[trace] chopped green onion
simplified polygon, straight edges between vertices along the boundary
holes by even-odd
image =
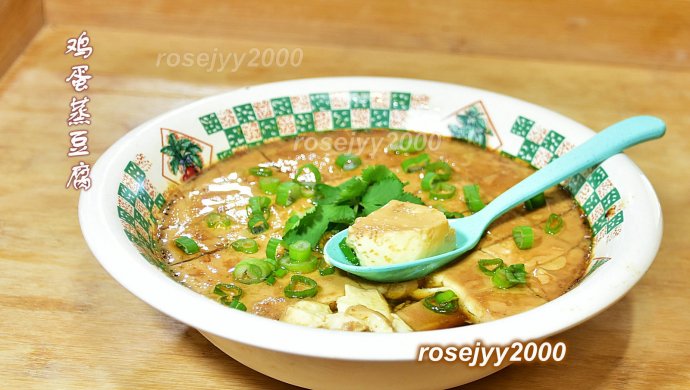
[[[230,299],[228,297],[224,296],[225,297],[221,297],[220,302],[225,305],[231,308],[246,312],[247,308],[240,300],[236,298]]]
[[[208,228],[225,228],[229,227],[232,223],[231,219],[227,215],[216,212],[211,212],[205,217],[206,224]]]
[[[438,177],[441,181],[445,181],[450,179],[452,173],[452,169],[449,164],[443,161],[437,161],[427,165],[425,169],[427,173],[428,172],[432,172],[438,175]]]
[[[275,284],[276,280],[276,277],[274,275],[270,275],[265,281],[267,285],[271,286],[271,285]]]
[[[243,294],[243,290],[239,287],[234,284],[220,283],[215,286],[213,292],[215,294],[224,297],[228,296],[232,298],[240,298]]]
[[[248,202],[247,209],[248,214],[256,214],[267,215],[269,207],[271,202],[270,198],[263,196],[254,196],[249,198]]]
[[[262,167],[256,166],[258,167],[253,167],[249,169],[249,173],[254,176],[261,177],[268,177],[273,175],[273,172],[271,168],[267,167]]]
[[[279,278],[281,278],[286,275],[288,271],[284,268],[279,268],[274,271],[274,275]]]
[[[358,266],[361,265],[359,260],[353,250],[347,245],[346,240],[344,237],[339,244],[339,247],[343,253],[347,261],[354,265]]]
[[[344,170],[344,171],[348,171],[353,170],[357,168],[362,164],[362,160],[359,156],[352,154],[342,154],[337,157],[335,162],[337,166]]]
[[[278,260],[267,258],[262,260],[269,264],[274,271],[279,268]]]
[[[450,199],[455,195],[456,191],[456,186],[443,182],[441,183],[437,183],[431,188],[430,195],[433,199]]]
[[[282,245],[282,240],[274,237],[270,238],[267,244],[266,251],[266,255],[269,259],[273,259],[275,260],[279,257],[278,254],[278,250]]]
[[[553,213],[549,215],[549,216],[545,225],[545,229],[546,233],[554,235],[560,232],[564,225],[564,221],[563,221],[562,217]]]
[[[423,136],[419,135],[414,135],[416,136],[404,137],[392,143],[388,147],[388,149],[396,154],[409,153],[415,153],[424,150],[426,146],[426,142]]]
[[[524,264],[514,264],[507,267],[508,269],[507,276],[509,281],[518,284],[526,284],[526,277],[527,273]]]
[[[314,185],[321,182],[321,175],[318,168],[312,163],[308,163],[298,168],[295,175],[295,182],[305,185],[313,186]]]
[[[269,225],[268,222],[264,216],[255,214],[250,217],[248,221],[248,227],[249,231],[253,234],[259,234],[269,229]]]
[[[327,267],[326,267],[319,269],[319,274],[322,276],[327,276],[335,273],[335,267],[331,266]]]
[[[545,206],[546,202],[544,193],[541,193],[531,198],[525,202],[524,203],[525,208],[530,211],[540,208],[544,206]]]
[[[494,273],[491,279],[494,286],[503,289],[511,288],[518,284],[526,284],[526,272],[523,264],[515,264],[507,267],[505,266],[498,268]]]
[[[280,183],[280,179],[275,177],[261,177],[259,180],[259,186],[261,190],[265,193],[270,194],[275,194]]]
[[[235,241],[231,244],[232,248],[236,251],[248,254],[252,254],[258,252],[258,245],[256,241],[250,238],[242,238],[244,239],[239,239]]]
[[[289,245],[289,256],[291,260],[298,262],[302,262],[307,260],[310,258],[312,250],[311,245],[308,241],[304,240],[299,240]]]
[[[256,284],[266,279],[273,272],[273,268],[271,264],[263,260],[255,259],[246,259],[239,262],[235,267],[233,274],[236,281],[246,284]]]
[[[503,289],[511,288],[518,284],[526,284],[526,275],[527,275],[524,264],[515,264],[508,266],[504,264],[502,259],[497,258],[495,259],[485,259],[479,260],[479,269],[485,274],[491,277],[492,284],[496,287]]]
[[[498,258],[492,259],[483,259],[479,260],[478,265],[479,269],[485,274],[489,276],[492,276],[496,270],[504,265],[503,259]],[[494,268],[487,268],[492,267]]]
[[[493,285],[497,287],[502,289],[506,289],[514,286],[513,282],[509,281],[507,275],[508,271],[507,267],[502,267],[497,269],[494,273],[491,278]]]
[[[303,274],[310,273],[317,269],[318,265],[318,258],[315,256],[311,256],[303,261],[296,261],[293,259],[287,257],[280,259],[280,266],[286,269],[291,272],[296,273]]]
[[[401,166],[404,172],[409,173],[423,170],[429,161],[430,159],[428,154],[424,153],[413,157],[408,158],[401,162]]]
[[[321,276],[325,276],[330,275],[335,273],[335,267],[334,267],[328,263],[325,259],[321,259],[319,263],[318,268],[319,273]]]
[[[534,241],[534,233],[532,228],[528,226],[518,226],[513,228],[512,233],[513,238],[516,245],[519,249],[523,250],[532,248]]]
[[[290,282],[284,289],[284,293],[286,297],[291,298],[303,298],[312,297],[316,295],[318,291],[318,287],[317,283],[313,279],[300,275],[292,275]]]
[[[182,236],[174,240],[175,244],[179,248],[185,253],[190,255],[199,252],[199,247],[197,243],[192,239],[186,236]]]
[[[447,209],[441,204],[440,204],[433,205],[434,208],[442,212],[446,218],[451,219],[459,218],[463,218],[464,216],[461,212],[457,212],[451,211]]]
[[[423,305],[428,309],[436,313],[443,314],[449,314],[457,311],[459,307],[458,302],[458,297],[454,292],[450,290],[437,292],[433,295],[428,297],[423,300]]]
[[[294,182],[283,182],[277,187],[276,194],[276,204],[283,206],[288,206],[298,199],[301,194],[300,185]]]
[[[424,177],[421,182],[421,187],[423,191],[430,191],[434,184],[438,182],[442,181],[439,176],[435,173],[431,172],[426,172],[428,173],[425,173]]]
[[[549,215],[549,216],[545,226],[545,232],[549,234],[554,235],[560,232],[564,225],[564,221],[563,221],[562,217],[553,213]]]
[[[476,183],[471,185],[466,185],[463,187],[463,191],[466,203],[470,211],[475,212],[479,211],[485,207],[485,205],[482,201],[479,194],[479,187]]]

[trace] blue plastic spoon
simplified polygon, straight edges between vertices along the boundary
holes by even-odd
[[[499,217],[511,209],[571,176],[595,165],[631,146],[663,136],[666,128],[662,120],[649,116],[638,116],[621,121],[605,129],[584,143],[537,171],[496,198],[480,211],[468,217],[449,220],[450,227],[455,230],[457,249],[434,256],[400,264],[377,266],[357,266],[348,262],[338,245],[348,234],[347,230],[343,230],[329,239],[324,248],[325,258],[335,267],[369,280],[381,282],[396,282],[420,278],[449,263],[476,246],[489,225]]]

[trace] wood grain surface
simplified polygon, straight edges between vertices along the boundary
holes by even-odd
[[[43,23],[42,0],[2,0],[0,4],[0,41],[0,76],[4,73],[21,53],[34,36],[37,31],[42,27]]]
[[[194,100],[247,85],[277,80],[332,75],[385,75],[440,80],[493,90],[540,104],[597,129],[631,115],[652,113],[668,121],[668,133],[662,140],[632,148],[628,154],[644,170],[657,190],[664,212],[665,233],[660,252],[652,268],[631,292],[602,314],[556,337],[569,345],[565,363],[516,365],[466,387],[472,389],[494,388],[671,389],[690,388],[690,314],[686,309],[689,302],[690,245],[686,224],[690,219],[690,158],[690,70],[584,62],[582,57],[543,59],[527,56],[462,54],[441,50],[425,50],[402,45],[343,46],[336,42],[268,43],[258,36],[200,35],[164,28],[136,30],[113,25],[87,25],[95,49],[88,61],[93,75],[88,92],[92,117],[90,138],[91,162],[127,131],[154,116]],[[78,193],[64,188],[72,162],[66,158],[68,143],[66,120],[72,89],[63,81],[78,59],[63,55],[65,39],[79,34],[87,20],[77,19],[78,25],[65,24],[72,20],[53,9],[53,25],[45,26],[0,82],[0,150],[3,177],[0,188],[0,388],[227,388],[258,389],[291,387],[246,368],[215,348],[195,330],[167,317],[137,299],[111,279],[91,255],[81,236],[76,212]],[[173,67],[156,63],[159,53],[246,52],[253,48],[301,48],[305,54],[301,67],[240,67],[237,71],[207,72],[203,67]],[[627,41],[632,58],[654,57],[655,52]]]
[[[331,44],[432,51],[448,53],[499,54],[513,57],[595,61],[665,67],[690,68],[690,3],[686,0],[550,0],[546,1],[524,0],[445,0],[431,1],[377,0],[306,0],[289,2],[280,0],[247,1],[239,0],[205,0],[202,7],[198,0],[156,1],[121,0],[100,8],[87,0],[45,0],[46,19],[53,24],[75,23],[164,32],[177,32],[208,36],[222,35],[246,39],[260,39],[283,43]]]

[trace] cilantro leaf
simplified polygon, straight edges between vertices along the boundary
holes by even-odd
[[[374,183],[382,181],[386,179],[392,178],[400,182],[400,179],[389,168],[384,165],[377,165],[373,166],[369,166],[362,171],[362,180],[368,183]]]
[[[364,181],[358,177],[354,177],[344,182],[337,187],[340,189],[340,202],[345,201],[354,200],[362,196],[362,194],[367,190],[368,184]]]
[[[349,224],[353,222],[355,217],[355,212],[350,206],[346,205],[325,205],[320,207],[322,207],[324,216],[329,222],[334,223]]]
[[[320,183],[315,186],[316,198],[317,203],[325,205],[328,204],[337,204],[340,200],[340,195],[341,191],[339,188],[335,187],[325,184]]]
[[[408,192],[404,192],[396,199],[400,201],[423,205],[424,203],[421,198],[418,197]]]
[[[314,248],[318,244],[321,238],[328,228],[329,222],[325,215],[321,207],[317,207],[306,214],[300,219],[299,224],[284,234],[283,241],[288,245],[300,240],[307,240]]]
[[[364,208],[364,213],[367,215],[377,210],[387,204],[390,200],[397,199],[403,194],[403,184],[396,178],[387,178],[373,184],[370,186],[362,199],[361,203]]]

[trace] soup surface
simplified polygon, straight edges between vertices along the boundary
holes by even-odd
[[[481,201],[485,204],[533,172],[531,168],[517,161],[450,138],[424,136],[424,150],[397,154],[388,148],[414,133],[371,130],[304,134],[289,140],[280,140],[243,151],[208,168],[198,176],[169,190],[166,197],[169,201],[159,217],[158,229],[161,252],[174,278],[191,289],[234,308],[274,319],[307,326],[345,330],[382,332],[438,329],[488,321],[529,310],[563,294],[583,276],[589,261],[591,232],[578,207],[566,191],[556,186],[545,193],[545,205],[529,210],[524,206],[517,207],[493,223],[476,248],[449,265],[423,279],[391,284],[379,284],[363,280],[330,267],[322,258],[320,247],[333,232],[353,224],[346,216],[333,220],[313,247],[313,255],[318,261],[318,269],[301,275],[316,283],[316,293],[300,298],[286,292],[286,287],[301,292],[314,286],[292,278],[297,272],[280,270],[281,259],[289,255],[282,244],[278,246],[268,273],[246,284],[237,278],[236,266],[245,259],[266,259],[270,238],[281,239],[297,220],[304,236],[309,234],[306,217],[326,196],[323,192],[361,175],[367,167],[383,165],[398,177],[412,200],[445,211],[450,218],[454,213],[471,214],[463,187],[477,184]],[[434,198],[431,191],[422,190],[422,181],[429,172],[423,169],[405,172],[401,166],[404,161],[424,153],[429,156],[428,162],[444,161],[451,171],[446,183],[458,189],[447,199]],[[263,191],[276,192],[264,177],[274,178],[273,183],[301,181],[302,195],[286,206],[276,204],[276,195]],[[257,226],[252,217],[251,197],[270,198],[270,205],[261,209],[266,226]],[[346,204],[357,217],[375,210],[370,198],[358,198]],[[353,169],[348,163],[345,170],[336,161],[343,153],[353,153],[361,159],[361,165]],[[314,187],[311,182],[317,181],[312,171],[297,169],[310,163],[318,169],[321,184]],[[197,249],[186,247],[180,238],[193,242]],[[386,199],[385,186],[378,186],[382,199]],[[249,169],[258,166],[269,169],[258,171]],[[244,243],[244,248],[236,240],[253,239]],[[438,295],[450,290],[452,294]]]

